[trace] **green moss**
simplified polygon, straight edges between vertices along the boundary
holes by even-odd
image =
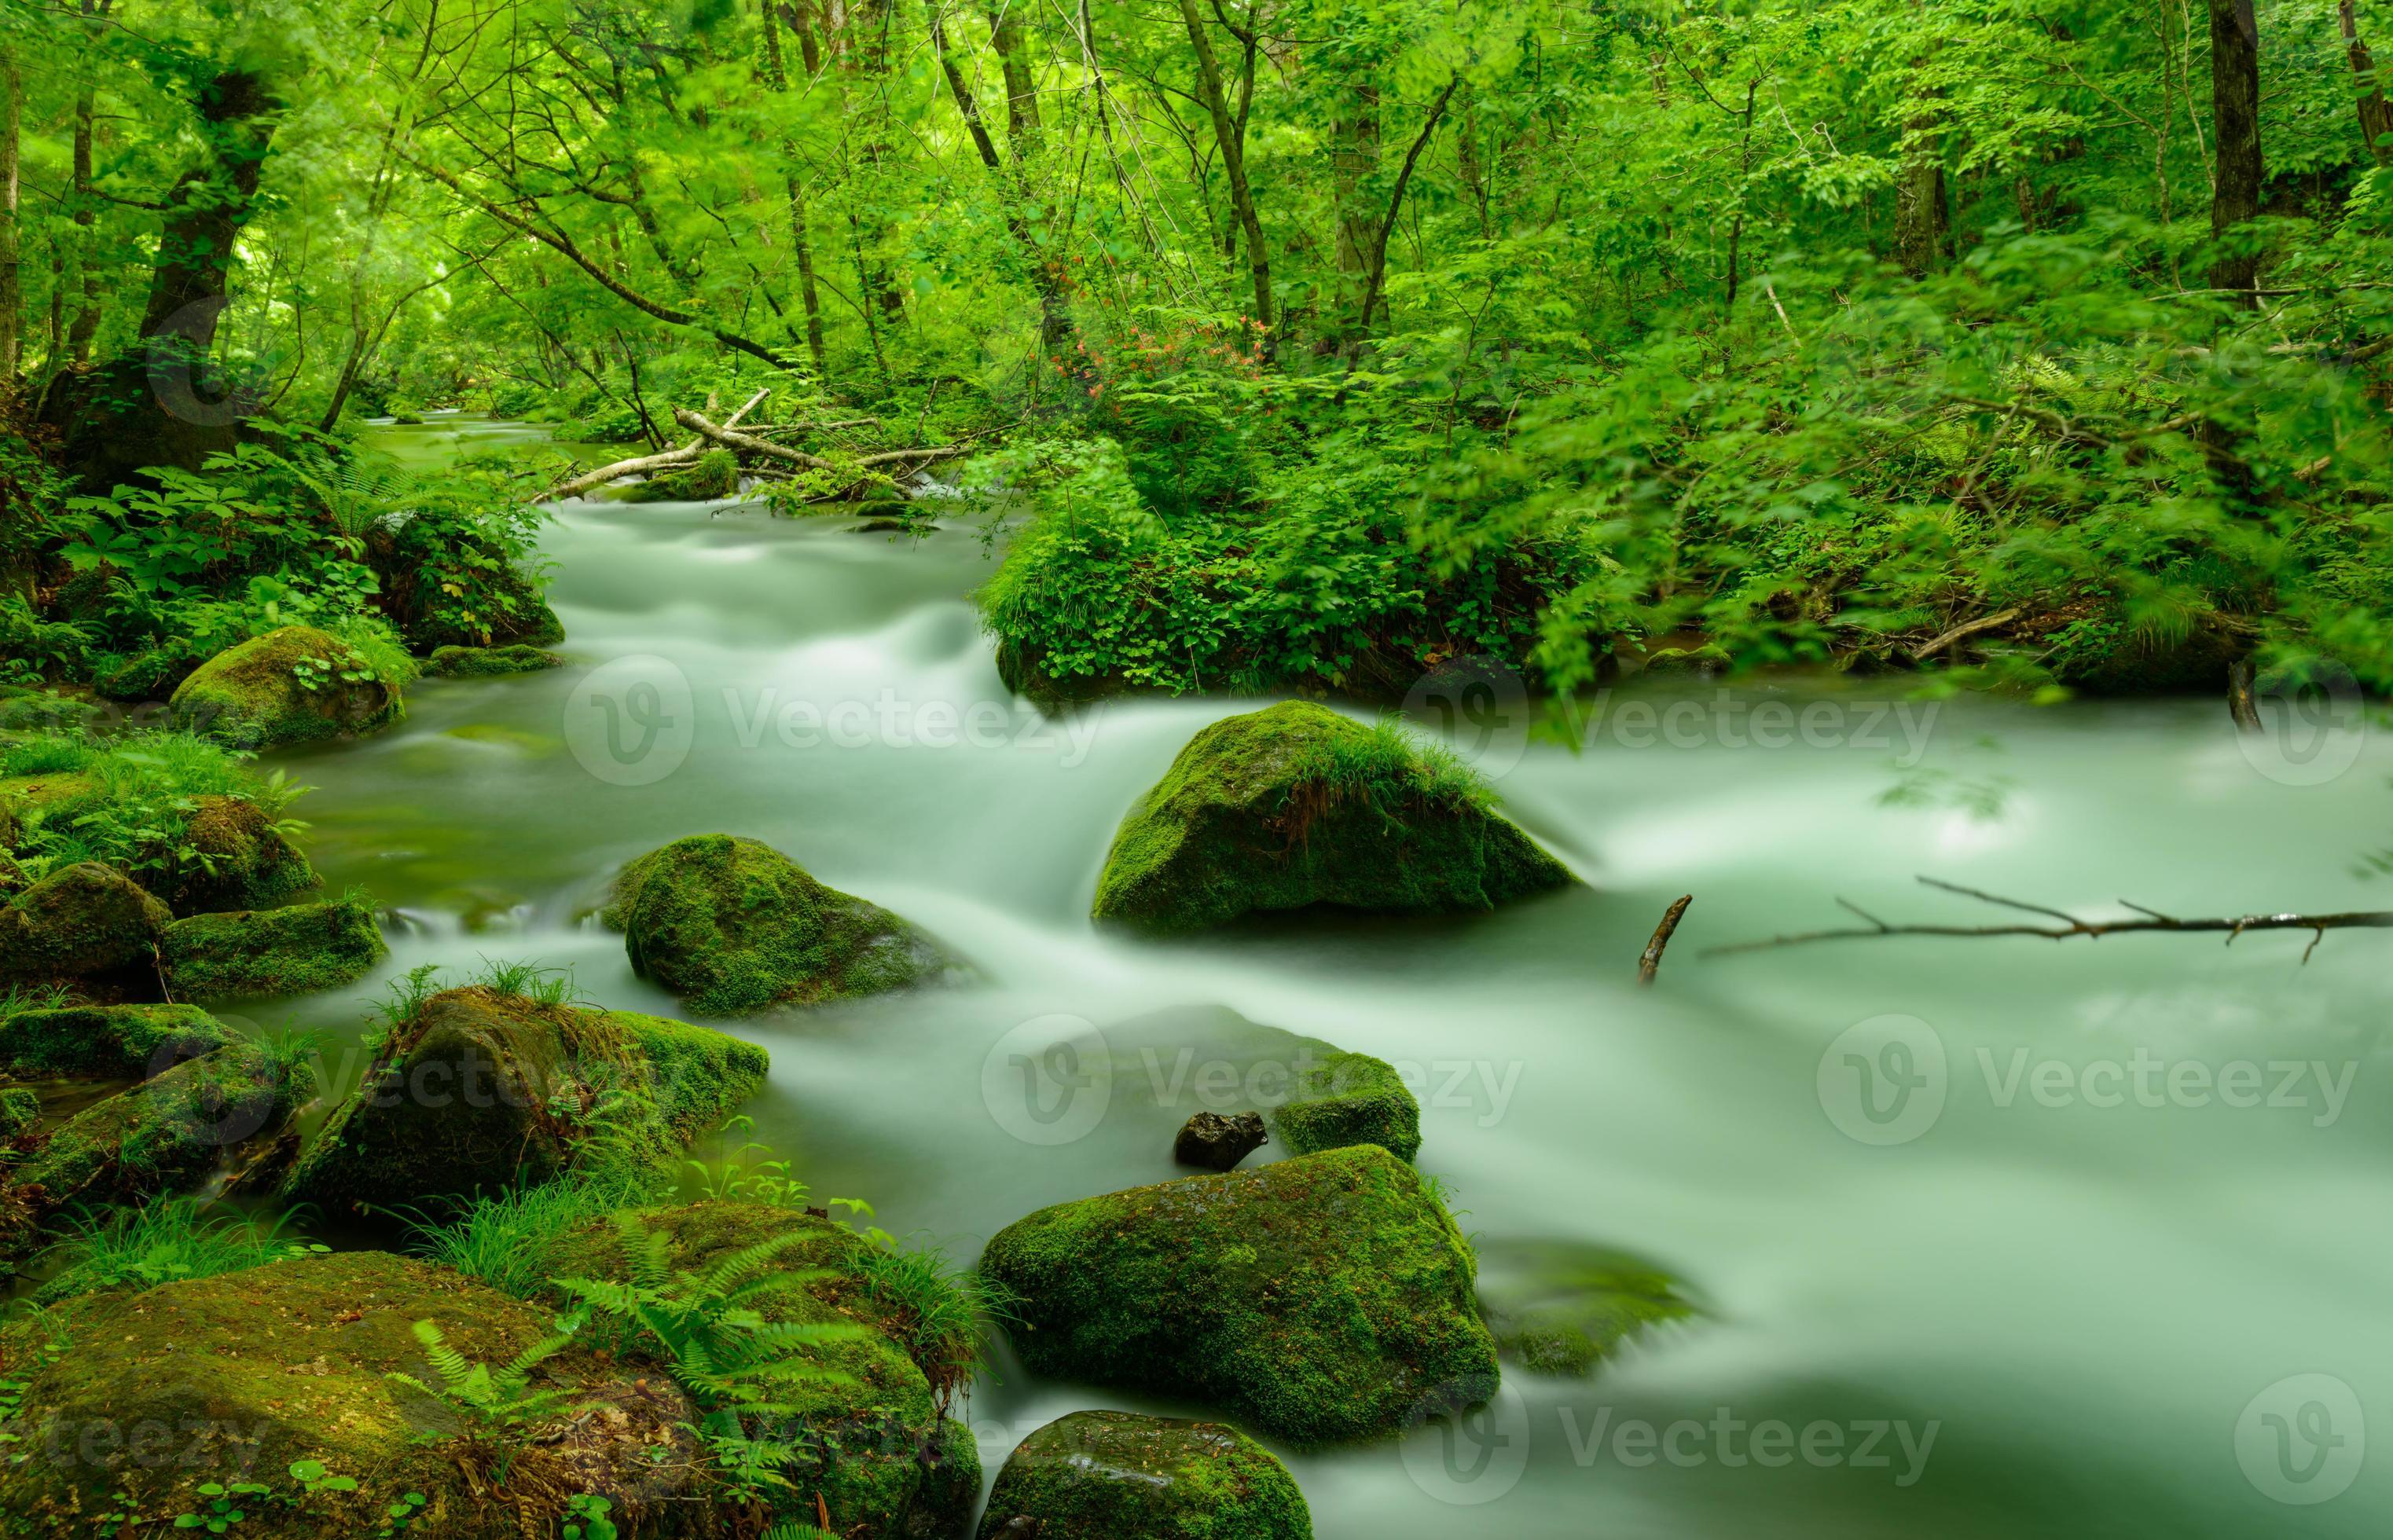
[[[623,500],[635,502],[714,501],[738,496],[739,474],[736,456],[728,450],[715,449],[704,452],[691,466],[655,476],[630,490]]]
[[[1335,1051],[1322,1062],[1307,1066],[1297,1079],[1288,1102],[1271,1112],[1272,1126],[1282,1145],[1294,1155],[1360,1144],[1377,1144],[1408,1163],[1416,1156],[1420,1142],[1418,1102],[1392,1066],[1378,1058]]]
[[[718,834],[687,837],[636,859],[622,871],[603,918],[626,934],[626,948],[634,968],[682,999],[692,1013],[703,1016],[739,1015],[782,1003],[812,1004],[915,985],[946,964],[935,945],[906,921],[863,900],[828,888],[781,854],[755,841]]]
[[[171,992],[190,998],[305,994],[335,987],[364,976],[388,954],[373,907],[362,901],[347,900],[267,910],[203,914],[175,922],[164,932],[160,953]]]
[[[177,912],[266,906],[319,886],[320,879],[307,860],[286,838],[265,807],[243,797],[215,795],[193,798],[180,841],[190,854],[176,862],[173,874],[161,880],[161,894]]]
[[[22,892],[31,885],[32,880],[15,859],[4,850],[0,850],[0,901],[5,901]]]
[[[1485,788],[1449,756],[1415,746],[1393,726],[1371,729],[1314,703],[1293,701],[1213,724],[1196,735],[1119,829],[1099,881],[1095,918],[1163,933],[1202,930],[1250,913],[1325,906],[1368,911],[1427,913],[1473,912],[1571,883],[1569,871],[1497,813]]]
[[[27,1087],[0,1087],[0,1141],[12,1140],[33,1128],[41,1116],[41,1101],[37,1092]]]
[[[203,660],[187,644],[172,641],[113,660],[96,671],[95,688],[104,698],[120,701],[149,701],[166,698]]]
[[[428,675],[451,677],[489,677],[533,672],[562,666],[566,659],[536,646],[521,644],[490,647],[448,646],[436,649],[424,669]]]
[[[285,626],[235,646],[201,665],[176,690],[169,702],[177,725],[232,744],[253,748],[352,736],[385,726],[402,712],[397,684],[375,676],[368,659],[348,643],[308,626]]]
[[[0,982],[68,982],[84,988],[156,994],[154,960],[157,943],[173,917],[165,906],[119,872],[95,863],[78,863],[48,875],[0,907]]]
[[[1105,1411],[1082,1411],[1066,1416],[1034,1431],[1012,1453],[998,1476],[979,1531],[980,1540],[997,1540],[1015,1516],[1033,1519],[1040,1540],[1311,1540],[1310,1514],[1296,1482],[1278,1458],[1229,1427]]]
[[[1503,1356],[1536,1373],[1570,1376],[1589,1375],[1627,1339],[1656,1325],[1689,1318],[1698,1312],[1672,1277],[1640,1259],[1575,1242],[1515,1243],[1495,1250],[1482,1289],[1483,1310]]]
[[[57,1076],[88,1076],[106,1078],[144,1078],[173,1064],[233,1043],[231,1032],[205,1011],[189,1004],[65,1007],[18,1011],[0,1019],[0,1071],[20,1078]]]
[[[1474,1306],[1472,1257],[1458,1232],[1411,1168],[1377,1145],[1333,1150],[1218,1176],[1199,1176],[1056,1206],[1021,1220],[990,1240],[981,1270],[1022,1299],[1013,1341],[1032,1372],[1199,1400],[1242,1416],[1261,1430],[1303,1446],[1390,1435],[1434,1411],[1483,1402],[1497,1382],[1494,1347]]]
[[[538,1183],[568,1171],[670,1172],[688,1141],[761,1087],[768,1065],[764,1049],[708,1029],[652,1017],[545,1004],[477,985],[433,995],[386,1038],[359,1088],[334,1110],[285,1181],[286,1194],[328,1204],[408,1207],[517,1182]]]
[[[276,1499],[245,1504],[236,1540],[302,1540],[386,1533],[388,1507],[409,1491],[425,1495],[409,1533],[427,1537],[556,1534],[569,1494],[604,1492],[624,1533],[674,1540],[732,1533],[734,1510],[714,1501],[709,1460],[689,1429],[695,1410],[672,1384],[572,1348],[543,1362],[534,1384],[566,1390],[569,1413],[467,1440],[455,1415],[385,1377],[395,1369],[438,1384],[412,1324],[429,1319],[468,1361],[503,1364],[553,1332],[553,1314],[425,1263],[371,1251],[281,1260],[246,1271],[71,1300],[45,1318],[46,1332],[73,1348],[7,1366],[26,1383],[20,1414],[31,1449],[55,1438],[77,1457],[0,1462],[0,1512],[18,1518],[26,1534],[92,1533],[93,1516],[131,1506],[147,1516],[203,1510],[201,1483],[253,1481],[272,1486]],[[357,1492],[319,1491],[306,1500],[284,1472],[303,1459],[359,1483]]]

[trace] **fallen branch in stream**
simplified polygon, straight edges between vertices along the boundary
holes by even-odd
[[[910,469],[973,452],[970,440],[942,446],[889,450],[859,456],[846,465],[747,433],[736,432],[731,424],[717,425],[696,411],[678,407],[673,414],[676,423],[726,448],[814,470],[833,471],[853,468],[873,470],[883,466],[904,464]]]
[[[1680,896],[1668,907],[1641,956],[1639,966],[1639,981],[1641,985],[1650,985],[1654,983],[1665,950],[1683,915],[1692,902],[1693,894]]]
[[[2278,913],[2211,918],[2180,918],[2122,899],[2138,918],[2091,921],[2051,907],[1991,894],[1922,875],[1916,880],[1928,886],[1995,906],[2049,918],[2059,923],[1968,926],[1888,922],[1840,897],[1835,902],[1867,924],[1787,934],[1706,948],[1703,955],[1710,957],[1827,941],[1907,935],[1958,937],[2030,936],[2056,940],[2143,933],[2225,933],[2228,945],[2247,932],[2290,930],[2314,933],[2300,959],[2306,963],[2329,929],[2393,929],[2393,911],[2357,911],[2324,914]]]
[[[627,475],[647,475],[659,471],[684,468],[695,464],[702,450],[703,438],[695,438],[681,447],[654,454],[621,461],[578,476],[541,494],[535,501],[553,501],[577,496]],[[727,425],[735,425],[770,392],[768,387],[760,389],[727,420]]]

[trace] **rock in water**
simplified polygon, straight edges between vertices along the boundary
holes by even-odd
[[[1010,1540],[1013,1535],[1035,1534],[1040,1540],[1312,1540],[1309,1512],[1297,1484],[1276,1456],[1236,1430],[1222,1425],[1104,1411],[1085,1411],[1069,1415],[1035,1430],[1012,1453],[997,1478],[979,1533],[980,1540]]]
[[[1409,1163],[1417,1155],[1420,1142],[1418,1102],[1392,1065],[1370,1056],[1332,1050],[1326,1058],[1303,1067],[1296,1077],[1288,1101],[1273,1110],[1272,1122],[1288,1151],[1300,1155],[1351,1145],[1376,1144]]]
[[[695,1015],[716,1017],[752,1013],[780,1003],[812,1004],[914,985],[937,974],[950,965],[936,945],[916,928],[884,909],[819,883],[790,858],[754,840],[714,834],[681,839],[630,862],[619,878],[603,920],[623,932],[633,968],[678,997]]]
[[[1216,1176],[1195,1177],[1055,1206],[1019,1220],[990,1240],[980,1268],[1022,1301],[1008,1334],[1031,1372],[1205,1402],[1242,1417],[1262,1431],[1303,1446],[1391,1435],[1432,1414],[1484,1402],[1498,1382],[1495,1348],[1475,1307],[1472,1258],[1458,1229],[1410,1168],[1379,1146],[1362,1144]]]
[[[307,859],[285,837],[264,809],[243,798],[221,795],[196,796],[181,838],[193,855],[182,862],[175,877],[162,886],[160,894],[178,914],[229,908],[257,908],[319,886],[320,880]]]
[[[451,677],[487,677],[535,672],[562,666],[566,659],[558,654],[530,646],[513,645],[490,647],[444,646],[434,652],[424,669],[428,675]]]
[[[163,933],[160,955],[172,994],[208,1000],[241,996],[288,996],[332,988],[365,976],[387,953],[373,907],[360,901],[346,900],[268,910],[208,913],[174,922]]]
[[[1257,1113],[1248,1112],[1226,1116],[1201,1110],[1191,1116],[1177,1137],[1173,1150],[1175,1162],[1218,1172],[1230,1170],[1249,1154],[1267,1142],[1262,1117]]]
[[[21,1078],[84,1076],[112,1079],[146,1079],[179,1063],[222,1047],[235,1040],[229,1031],[211,1015],[194,1006],[175,1004],[67,1007],[20,1011],[0,1020],[0,1072]]]
[[[111,868],[86,861],[57,870],[0,907],[0,985],[14,982],[63,984],[89,993],[157,998],[154,952],[173,914],[157,898]]]
[[[287,1196],[345,1207],[364,1202],[394,1208],[541,1180],[616,1160],[652,1170],[670,1170],[688,1143],[763,1084],[768,1062],[764,1049],[707,1028],[655,1017],[550,1005],[478,985],[435,994],[384,1038],[360,1085],[332,1115],[284,1182]]]
[[[1568,870],[1497,812],[1484,783],[1452,757],[1421,748],[1393,724],[1368,728],[1317,704],[1293,701],[1213,724],[1192,739],[1117,833],[1097,889],[1094,917],[1157,933],[1183,933],[1220,925],[1246,914],[1323,906],[1366,911],[1443,914],[1484,911],[1510,900],[1570,885]]]
[[[195,670],[174,692],[169,706],[177,725],[238,747],[251,749],[358,735],[382,727],[400,714],[400,699],[372,671],[365,658],[338,638],[307,626],[285,626],[229,648]]]

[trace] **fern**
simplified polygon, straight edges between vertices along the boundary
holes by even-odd
[[[530,1382],[532,1371],[567,1346],[586,1319],[579,1313],[558,1320],[556,1334],[537,1341],[499,1368],[469,1359],[449,1343],[437,1325],[429,1319],[416,1321],[412,1327],[440,1383],[438,1388],[405,1373],[388,1372],[385,1379],[420,1393],[466,1415],[474,1435],[545,1420],[575,1411],[573,1391],[563,1389],[532,1389]]]

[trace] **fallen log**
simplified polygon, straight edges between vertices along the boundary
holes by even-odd
[[[733,431],[737,419],[718,426],[698,412],[686,408],[677,408],[673,414],[676,423],[724,447],[813,470],[875,469],[885,465],[905,464],[914,467],[967,454],[974,448],[969,440],[943,446],[887,450],[861,456],[845,465],[746,433]]]
[[[627,475],[645,475],[662,470],[684,468],[695,463],[702,449],[702,439],[694,439],[678,448],[646,456],[621,461],[583,474],[550,489],[533,501],[553,501],[577,496]],[[760,389],[727,420],[727,424],[736,424],[769,393],[770,386]]]

